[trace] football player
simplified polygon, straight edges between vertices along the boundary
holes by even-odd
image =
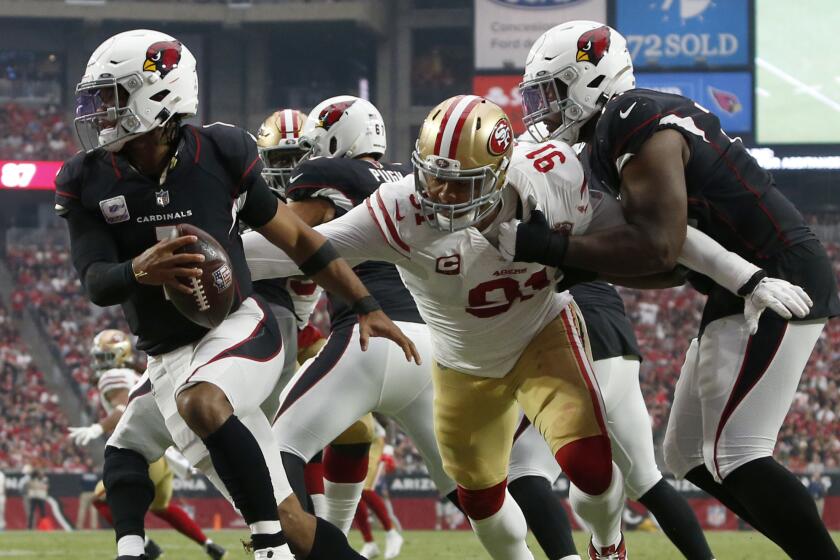
[[[536,137],[588,143],[585,154],[592,177],[620,198],[626,224],[587,235],[570,237],[541,223],[522,223],[513,232],[514,260],[591,271],[613,277],[636,277],[668,272],[678,263],[689,223],[708,235],[700,243],[712,240],[754,264],[754,274],[743,279],[732,274],[713,281],[692,274],[693,283],[708,295],[698,339],[691,343],[677,387],[665,440],[665,459],[670,469],[720,499],[727,507],[757,528],[793,557],[840,557],[808,494],[796,478],[772,457],[775,441],[808,357],[827,319],[840,313],[834,276],[827,254],[796,208],[775,188],[772,176],[751,157],[740,140],[727,137],[714,113],[683,96],[635,88],[634,72],[624,37],[601,23],[578,21],[561,24],[540,36],[529,54],[521,89],[526,123]],[[760,317],[748,311],[758,302],[788,297],[779,292],[780,281],[766,277],[771,274],[804,287],[814,306],[802,313],[767,312]],[[734,295],[726,282],[736,286]]]
[[[182,119],[196,114],[198,86],[195,58],[186,47],[170,35],[148,30],[131,30],[111,37],[95,50],[76,89],[78,98],[75,124],[83,150],[65,163],[56,179],[56,211],[68,222],[73,262],[91,302],[104,306],[121,304],[133,332],[139,337],[138,347],[148,353],[147,382],[136,390],[106,447],[103,479],[113,516],[120,560],[143,558],[143,515],[155,495],[146,470],[173,444],[229,497],[250,527],[255,558],[293,558],[287,538],[300,558],[359,558],[338,530],[303,513],[285,478],[280,455],[261,405],[273,393],[285,359],[277,324],[253,292],[237,229],[240,219],[294,255],[308,274],[352,302],[361,326],[360,343],[366,348],[369,335],[383,335],[399,342],[408,358],[417,357],[413,344],[390,321],[334,249],[279,202],[265,184],[254,139],[243,130],[222,123],[199,128],[182,124]],[[191,223],[212,235],[231,257],[236,296],[230,315],[214,330],[188,321],[164,296],[162,285],[189,295],[193,291],[182,280],[201,276],[202,255],[177,251],[198,238],[191,236],[171,237],[176,223]],[[153,399],[136,398],[151,391]]]
[[[273,426],[290,479],[305,498],[300,487],[302,464],[324,449],[325,518],[346,532],[350,528],[369,468],[369,450],[374,434],[371,410],[396,418],[418,447],[439,490],[452,494],[455,484],[444,473],[432,430],[429,364],[419,367],[394,361],[390,347],[373,342],[367,353],[358,352],[352,342],[360,335],[354,312],[330,293],[331,331],[326,347],[313,359],[305,363],[281,396],[281,410]],[[300,142],[312,150],[305,160],[295,168],[286,189],[290,209],[312,226],[329,221],[361,203],[382,184],[402,178],[407,172],[402,165],[382,162],[387,146],[385,125],[379,111],[368,101],[352,96],[339,96],[323,101],[311,111]],[[429,336],[413,301],[392,263],[368,262],[354,269],[390,317],[411,333],[421,353],[428,353]],[[395,530],[386,536],[385,558],[396,557],[402,544],[402,536]],[[325,403],[330,403],[329,413],[324,413]]]
[[[98,379],[97,383],[101,405],[107,414],[105,418],[87,427],[70,427],[69,435],[77,445],[84,446],[104,434],[113,432],[129,401],[131,389],[140,382],[141,377],[131,366],[133,355],[131,341],[126,333],[115,329],[107,329],[94,336],[91,352],[94,370]],[[149,509],[152,513],[201,546],[211,559],[220,560],[226,557],[226,550],[207,537],[189,514],[176,504],[171,502],[172,492],[173,468],[183,477],[188,476],[189,464],[182,455],[170,447],[162,458],[150,464],[148,472],[155,494]],[[94,492],[95,496],[94,507],[113,526],[113,520],[107,504],[104,483],[99,481]],[[162,552],[154,541],[147,539],[145,546],[146,556],[150,559],[159,557]]]
[[[550,443],[553,454],[580,491],[577,497],[578,512],[608,545],[621,542],[620,519],[623,497],[620,475],[615,475],[599,395],[576,323],[580,321],[569,296],[557,301],[553,296],[554,272],[540,266],[506,263],[494,245],[500,224],[517,215],[523,202],[533,199],[552,213],[551,220],[584,230],[588,221],[581,166],[555,169],[571,187],[552,191],[528,182],[504,190],[513,144],[510,122],[498,106],[479,97],[469,95],[450,98],[434,109],[425,120],[413,158],[416,174],[386,185],[341,218],[320,226],[349,257],[394,262],[432,335],[435,431],[445,470],[458,484],[458,497],[483,545],[494,558],[527,559],[533,558],[525,543],[527,528],[521,511],[512,499],[507,499],[506,483],[510,451],[518,414],[517,400]],[[246,239],[250,267],[260,276],[283,276],[296,271],[279,252],[254,239]],[[568,147],[559,147],[559,158],[575,157]]]

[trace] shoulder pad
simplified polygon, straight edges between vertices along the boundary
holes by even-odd
[[[69,159],[65,161],[55,178],[55,210],[58,215],[62,216],[66,214],[74,204],[78,204],[81,198],[81,193],[83,182],[84,168],[87,161],[89,161],[89,155],[95,156],[96,152],[90,154],[80,151]]]
[[[367,208],[380,231],[390,246],[406,257],[410,257],[410,246],[407,240],[411,238],[418,227],[425,227],[419,213],[419,205],[416,200],[413,175],[406,175],[401,181],[383,184],[369,197],[364,201]]]
[[[552,225],[565,228],[571,233],[580,233],[587,227],[591,216],[588,190],[582,166],[573,149],[565,143],[558,141],[550,141],[538,144],[520,144],[515,147],[508,173],[508,181],[517,192],[525,207],[527,217],[535,207],[543,211]]]
[[[645,90],[632,90],[612,98],[603,109],[603,113],[596,126],[596,137],[608,150],[607,154],[612,162],[627,154],[635,154],[658,127],[660,118],[664,117],[660,103]]]

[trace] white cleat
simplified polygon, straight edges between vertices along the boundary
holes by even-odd
[[[296,560],[287,543],[283,545],[278,547],[273,547],[262,549],[254,550],[254,560]]]
[[[384,556],[385,560],[391,560],[395,558],[400,554],[404,539],[396,528],[393,528],[386,533],[385,551]]]
[[[374,542],[366,542],[363,546],[360,552],[360,555],[367,559],[372,559],[377,557],[381,554],[377,544]]]

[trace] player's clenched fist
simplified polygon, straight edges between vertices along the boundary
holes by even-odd
[[[132,260],[132,268],[135,277],[139,283],[150,285],[165,285],[187,294],[191,294],[191,288],[177,279],[180,277],[201,277],[201,269],[189,266],[193,263],[203,262],[205,257],[201,254],[187,253],[175,253],[180,248],[198,241],[196,236],[188,235],[161,241],[150,247]]]

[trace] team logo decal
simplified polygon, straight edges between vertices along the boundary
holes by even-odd
[[[160,191],[156,191],[155,194],[156,204],[161,207],[165,207],[169,204],[170,200],[169,194],[167,190],[161,189]]]
[[[222,292],[230,286],[232,282],[232,273],[230,268],[226,265],[222,265],[217,269],[212,272],[213,281],[214,285],[218,292]]]
[[[165,77],[169,72],[178,67],[181,57],[182,44],[177,41],[161,41],[153,44],[147,49],[146,58],[142,69],[145,71],[158,73],[161,78]]]
[[[738,97],[733,93],[708,86],[709,93],[717,107],[721,110],[731,115],[739,112],[744,108]]]
[[[355,103],[355,100],[345,102],[337,103],[330,105],[322,110],[319,115],[317,126],[326,130],[327,130],[339,120],[347,109]]]
[[[495,156],[499,156],[507,152],[513,140],[513,134],[511,126],[507,118],[502,118],[496,123],[488,141],[488,151]]]
[[[128,221],[130,217],[126,201],[124,195],[119,196],[100,201],[99,204],[103,216],[108,224],[113,224]]]
[[[578,40],[577,45],[578,51],[576,57],[576,62],[589,62],[597,66],[609,48],[610,44],[610,30],[608,26],[603,26],[583,33]]]
[[[457,253],[453,255],[443,256],[436,259],[436,272],[445,275],[455,275],[460,273],[461,263],[461,256]]]

